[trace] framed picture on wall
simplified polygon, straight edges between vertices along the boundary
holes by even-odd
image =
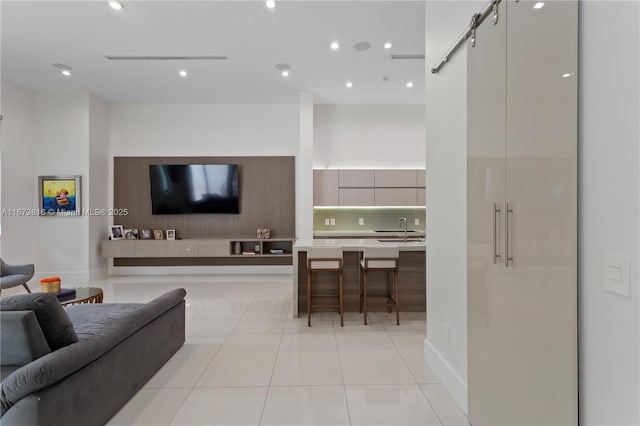
[[[38,176],[39,202],[40,214],[46,216],[79,216],[82,214],[81,209],[81,175],[61,175],[59,176]]]

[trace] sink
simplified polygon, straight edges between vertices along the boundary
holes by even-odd
[[[404,242],[404,238],[395,238],[393,239],[377,239],[378,242]],[[407,238],[407,242],[424,242],[424,238],[410,237],[411,238]]]
[[[403,233],[406,231],[402,230],[376,230],[373,232],[388,233]],[[405,232],[410,233],[414,233],[418,231],[414,230],[408,230]]]

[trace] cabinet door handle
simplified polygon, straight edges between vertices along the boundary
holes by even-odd
[[[506,203],[505,208],[505,267],[509,267],[509,262],[513,262],[513,258],[510,254],[510,248],[512,245],[510,239],[511,237],[509,221],[510,214],[513,214],[513,208],[509,206],[509,203]]]
[[[499,209],[497,203],[494,203],[493,206],[493,263],[496,264],[498,263],[498,260],[501,256],[498,249],[498,238],[497,234],[498,230],[498,223],[499,219],[498,218],[501,212],[501,209]]]

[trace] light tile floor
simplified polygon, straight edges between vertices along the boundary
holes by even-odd
[[[226,276],[144,276],[112,277],[93,284],[104,288],[104,302],[145,302],[172,288],[182,287],[187,290],[186,343],[176,354],[112,420],[109,425],[426,425],[467,425],[467,418],[424,362],[423,347],[426,327],[425,314],[401,313],[401,326],[395,326],[393,315],[378,313],[370,314],[370,325],[364,327],[360,313],[345,313],[345,328],[340,328],[337,313],[324,312],[313,316],[313,327],[307,328],[306,318],[292,319],[292,280],[290,275],[230,275]]]

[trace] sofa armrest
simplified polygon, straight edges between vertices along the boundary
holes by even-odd
[[[24,365],[41,357],[51,352],[50,348],[35,315],[34,311],[0,311],[0,321],[2,325],[2,333],[0,333],[0,359],[2,366],[15,366]]]

